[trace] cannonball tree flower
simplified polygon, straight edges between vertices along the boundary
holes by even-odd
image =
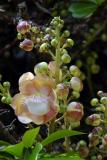
[[[73,122],[77,122],[81,120],[84,114],[83,107],[84,106],[80,103],[76,102],[73,102],[69,103],[69,104],[67,108],[66,115],[69,120]]]
[[[43,76],[34,76],[31,72],[27,72],[22,75],[19,80],[19,87],[20,93],[16,94],[13,98],[13,100],[11,106],[13,107],[18,118],[22,123],[28,123],[33,122],[37,124],[42,124],[47,122],[51,120],[57,115],[58,111],[58,106],[56,102],[56,95],[54,91],[55,85],[55,81],[46,76],[42,77]]]
[[[31,27],[31,25],[26,21],[20,21],[17,26],[17,30],[19,33],[24,34],[30,31]]]

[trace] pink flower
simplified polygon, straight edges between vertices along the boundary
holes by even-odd
[[[30,72],[27,72],[20,77],[19,82],[19,87],[20,93],[16,94],[13,98],[13,100],[11,106],[13,107],[18,118],[22,123],[28,123],[33,122],[37,124],[42,124],[47,122],[51,120],[57,115],[58,111],[58,106],[56,102],[56,95],[54,91],[55,83],[53,79],[49,79],[49,77],[35,76]]]

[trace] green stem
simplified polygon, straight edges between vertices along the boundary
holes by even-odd
[[[70,146],[70,141],[68,137],[65,137],[65,143],[66,151],[70,151],[70,147],[69,144]],[[68,129],[68,125],[67,120],[65,115],[64,120],[65,129]]]
[[[60,32],[58,28],[56,28],[56,38],[58,42],[58,44],[56,50],[56,67],[55,71],[56,83],[60,82],[59,81],[60,67]]]

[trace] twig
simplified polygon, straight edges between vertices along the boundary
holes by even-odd
[[[13,144],[17,143],[16,139],[11,135],[7,129],[6,130],[4,125],[0,120],[0,133],[2,133],[2,134],[9,142]]]

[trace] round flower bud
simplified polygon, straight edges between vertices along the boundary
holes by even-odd
[[[101,112],[105,112],[105,106],[102,104],[101,103],[99,107],[95,107],[97,108],[94,110]]]
[[[63,33],[63,37],[69,37],[70,36],[70,32],[67,30],[66,29]]]
[[[12,100],[12,97],[10,96],[9,95],[6,99],[6,104],[11,104]]]
[[[68,55],[70,54],[63,54],[61,58],[62,62],[66,64],[66,63],[70,63],[71,59],[72,58]]]
[[[81,80],[85,80],[86,78],[85,74],[82,72],[81,71],[80,78]]]
[[[103,97],[104,93],[104,92],[100,90],[100,91],[97,92],[97,94],[99,97]]]
[[[92,130],[92,134],[101,136],[103,132],[103,131],[102,127],[96,127]]]
[[[107,135],[106,133],[102,139],[102,143],[105,149],[106,148],[107,150]]]
[[[12,100],[12,97],[8,96],[9,97],[3,97],[1,98],[1,102],[7,104],[11,104]]]
[[[100,66],[95,64],[94,63],[91,67],[91,72],[94,74],[98,74],[99,70],[100,70]]]
[[[80,93],[75,91],[72,91],[72,94],[73,98],[79,99],[78,98],[80,97]]]
[[[24,34],[30,31],[31,25],[26,21],[20,21],[17,26],[17,31],[22,34]]]
[[[1,99],[2,104],[3,103],[6,103],[6,97],[3,96]]]
[[[62,49],[61,52],[62,56],[64,54],[68,54],[68,51],[66,49]]]
[[[30,39],[25,39],[24,41],[20,43],[20,48],[24,49],[26,51],[31,51],[32,50],[34,46],[33,41],[29,40]]]
[[[34,67],[34,73],[37,75],[42,74],[46,74],[48,71],[48,64],[46,62],[42,62],[38,64]]]
[[[39,51],[42,52],[47,52],[48,48],[48,44],[46,43],[44,43],[40,46]]]
[[[57,85],[56,91],[58,99],[64,100],[67,99],[68,93],[69,93],[69,89],[67,85],[66,87],[63,83],[61,83]]]
[[[99,144],[99,136],[95,134],[91,133],[88,135],[89,141],[89,147],[94,147]]]
[[[97,160],[103,160],[103,159],[102,155],[98,155],[97,158]]]
[[[90,65],[95,64],[95,59],[92,57],[88,57],[87,60],[87,64]]]
[[[32,32],[34,33],[38,33],[39,31],[37,27],[35,26],[34,25],[31,29]]]
[[[19,33],[18,32],[17,37],[20,41],[22,38],[22,37],[21,33]]]
[[[82,140],[80,140],[77,145],[77,149],[79,147],[83,147],[87,146],[87,145],[86,141]]]
[[[99,100],[97,98],[93,98],[90,103],[91,103],[92,106],[97,106],[99,104]]]
[[[6,81],[8,82],[4,82],[3,84],[4,88],[9,89],[10,87],[10,82]]]
[[[81,60],[77,60],[76,63],[77,67],[80,68],[82,67],[82,61]]]
[[[74,45],[74,41],[71,39],[67,39],[66,41],[67,47],[70,47]]]
[[[79,77],[81,73],[78,67],[74,65],[72,65],[72,67],[71,65],[69,69],[71,74],[71,75],[75,77]]]
[[[51,44],[54,48],[55,47],[58,45],[58,41],[56,39],[52,39]]]
[[[83,88],[83,85],[81,80],[77,77],[72,77],[70,81],[71,87],[74,91],[81,92]]]
[[[71,102],[68,106],[67,108],[66,115],[69,120],[73,122],[77,122],[81,120],[84,114],[83,107],[84,106],[80,103],[76,102]]]
[[[94,114],[90,115],[88,118],[87,116],[86,122],[87,124],[92,126],[96,126],[100,125],[101,121],[101,118],[99,114]]]
[[[51,28],[47,28],[45,29],[46,33],[50,33],[51,32]]]
[[[89,153],[89,149],[86,145],[86,147],[80,147],[79,150],[80,156],[84,158],[88,157]]]
[[[107,105],[107,97],[102,97],[100,101],[102,104]]]
[[[89,154],[89,148],[87,146],[86,142],[82,140],[78,142],[76,150],[79,151],[79,152],[81,156],[81,157],[86,158]]]

